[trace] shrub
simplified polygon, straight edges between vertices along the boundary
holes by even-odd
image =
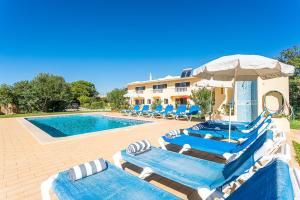
[[[107,99],[110,105],[113,110],[119,110],[128,108],[128,100],[123,96],[128,92],[124,89],[113,89],[112,91],[107,94]]]
[[[200,105],[201,107],[201,113],[204,114],[209,114],[209,113],[211,110],[211,108],[214,104],[214,92],[211,91],[206,88],[199,88],[201,89],[193,90],[192,89],[192,94],[190,97],[194,102],[196,105]]]
[[[105,103],[102,101],[98,101],[96,102],[92,102],[90,106],[91,109],[101,109],[105,108]]]
[[[162,104],[162,101],[159,99],[158,101],[154,100],[151,105],[151,109],[154,110],[155,110],[155,109],[157,106]]]

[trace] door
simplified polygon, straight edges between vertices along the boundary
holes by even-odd
[[[258,106],[257,103],[257,81],[237,81],[236,84],[237,104],[237,119],[238,121],[249,122],[253,120],[257,117],[258,112],[257,111]]]

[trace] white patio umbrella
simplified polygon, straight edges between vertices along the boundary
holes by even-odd
[[[217,87],[228,88],[232,88],[233,86],[233,81],[222,81],[210,79],[209,80],[207,79],[203,79],[199,81],[196,84],[197,87],[213,87],[213,88]]]
[[[222,80],[233,81],[233,88],[235,88],[235,80],[256,80],[259,76],[263,79],[269,79],[277,77],[283,77],[290,76],[294,74],[294,66],[289,65],[279,62],[279,61],[262,56],[256,55],[231,55],[218,58],[193,70],[193,75],[201,77],[206,79],[210,79],[222,81]],[[230,143],[231,127],[231,108],[230,106],[229,121],[229,141]]]

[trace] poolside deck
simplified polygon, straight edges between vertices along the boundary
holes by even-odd
[[[17,118],[12,118],[8,119],[0,119],[0,199],[41,199],[40,190],[40,184],[51,175],[75,165],[100,157],[112,161],[112,155],[119,150],[126,147],[131,142],[147,138],[153,145],[158,146],[157,138],[171,129],[188,127],[196,123],[194,122],[167,120],[154,120],[158,123],[148,124],[144,126],[135,126],[122,129],[107,131],[100,134],[95,134],[83,137],[75,137],[71,139],[47,144],[40,144],[19,121]],[[117,112],[111,115],[119,115]],[[184,198],[185,194],[180,196]],[[180,191],[180,188],[175,189]]]
[[[195,122],[155,119],[149,119],[158,122],[142,126],[135,126],[122,129],[107,131],[100,134],[94,134],[82,137],[76,137],[66,140],[44,144],[39,143],[19,121],[17,118],[0,119],[0,199],[41,199],[40,188],[40,184],[51,175],[77,164],[101,157],[112,162],[112,155],[119,150],[126,147],[129,143],[143,139],[147,139],[154,145],[158,147],[157,138],[172,129],[189,127],[196,123]],[[172,182],[157,176],[153,176],[150,182],[173,193],[182,198],[197,199],[197,195],[194,195],[194,191]],[[287,133],[289,141],[292,137],[300,141],[300,134],[293,132],[290,137]],[[118,116],[118,113],[111,113],[110,115]],[[54,195],[52,199],[56,199]],[[136,170],[130,166],[131,169]]]

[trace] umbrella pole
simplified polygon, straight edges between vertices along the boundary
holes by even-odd
[[[212,111],[212,93],[213,91],[211,90],[215,89],[213,87],[211,88],[210,99],[210,117],[209,117],[211,121]]]
[[[230,104],[229,109],[229,130],[228,134],[229,132],[229,136],[228,138],[230,143],[231,141],[231,124],[232,124],[231,120],[231,116],[232,112],[231,111],[233,105],[234,107],[235,95],[235,89],[236,77],[237,69],[235,69],[234,73],[233,88],[233,100]]]
[[[232,106],[230,102],[229,109],[229,139],[228,137],[229,141],[230,143],[231,141],[231,112]]]

